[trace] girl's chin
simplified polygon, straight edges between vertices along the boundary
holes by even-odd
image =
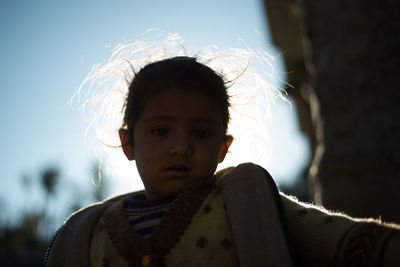
[[[182,183],[182,185],[172,188],[168,190],[163,190],[162,192],[154,193],[146,193],[146,199],[149,200],[153,200],[171,198],[175,198],[181,191],[184,186]]]

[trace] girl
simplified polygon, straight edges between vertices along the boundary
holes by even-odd
[[[85,208],[73,214],[55,236],[47,256],[47,266],[291,266],[299,264],[306,266],[394,266],[400,262],[399,252],[400,236],[399,227],[384,225],[374,220],[356,220],[344,215],[330,213],[318,207],[301,203],[278,192],[274,183],[267,171],[256,165],[249,163],[226,169],[214,174],[218,164],[224,160],[233,139],[227,132],[230,117],[229,110],[230,105],[226,82],[222,76],[195,58],[184,56],[175,56],[150,63],[136,73],[129,86],[129,92],[125,100],[123,122],[119,132],[122,150],[128,160],[134,160],[145,190],[112,198]]]

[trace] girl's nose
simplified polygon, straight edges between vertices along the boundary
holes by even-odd
[[[184,137],[180,137],[175,140],[176,141],[172,143],[171,147],[170,152],[172,155],[186,158],[190,158],[192,154],[192,148],[188,139]]]

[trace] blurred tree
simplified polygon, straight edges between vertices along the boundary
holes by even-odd
[[[59,178],[59,172],[58,168],[54,167],[49,167],[51,168],[47,168],[42,172],[41,177],[41,179],[42,185],[46,193],[46,196],[50,197],[51,196],[55,193],[55,188],[58,182]]]
[[[0,240],[0,266],[6,267],[11,266],[43,266],[43,255],[48,242],[49,241],[38,234],[38,226],[42,218],[42,214],[38,213],[30,213],[28,214],[24,214],[20,223],[16,225],[2,225]]]
[[[61,183],[61,173],[59,168],[55,166],[50,166],[45,168],[40,174],[39,179],[32,179],[32,177],[25,175],[21,178],[23,190],[28,193],[37,183],[42,188],[44,205],[36,204],[37,208],[22,211],[21,216],[17,223],[6,223],[6,218],[3,217],[5,213],[0,214],[0,266],[4,267],[33,266],[43,266],[43,261],[45,253],[50,241],[50,231],[61,224],[56,218],[54,210],[51,209],[49,202],[56,203],[58,210],[62,211],[63,220],[72,212],[80,208],[85,204],[95,201],[103,200],[107,193],[107,184],[101,171],[96,171],[95,175],[92,180],[97,181],[89,192],[83,193],[83,189],[75,184],[69,179],[62,179],[63,195],[56,189]],[[68,195],[68,199],[62,199],[64,195]],[[4,207],[3,202],[0,202],[0,207]],[[94,169],[98,170],[97,165]]]

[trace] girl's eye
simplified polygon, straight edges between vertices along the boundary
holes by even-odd
[[[194,136],[200,138],[204,138],[210,136],[210,132],[207,130],[195,130],[194,132]]]
[[[168,134],[168,129],[166,128],[155,128],[157,129],[153,129],[153,131],[152,131],[155,135],[160,136],[166,136],[164,135]]]

